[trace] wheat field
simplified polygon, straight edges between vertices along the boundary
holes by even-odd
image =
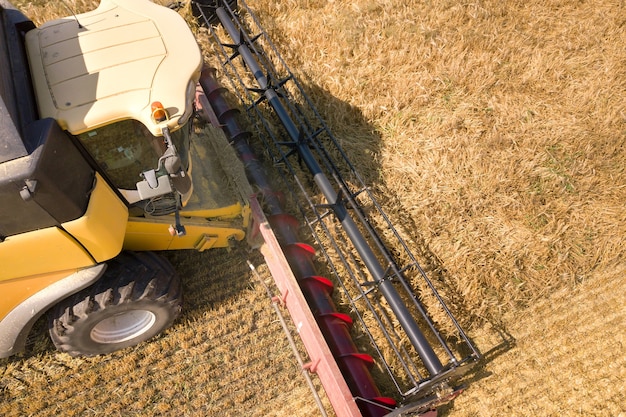
[[[439,411],[441,416],[626,416],[626,111],[626,4],[622,1],[511,1],[287,0],[249,0],[250,5],[369,184],[376,189],[391,219],[412,238],[454,301],[453,310],[486,358],[466,379],[468,391]],[[165,415],[170,416],[313,416],[318,414],[264,289],[245,263],[251,259],[265,280],[268,274],[258,255],[241,248],[234,251],[183,252],[167,254],[183,278],[186,299],[182,318],[156,340],[106,357],[74,358],[54,351],[39,322],[26,353],[0,361],[0,415],[15,416]],[[37,24],[68,12],[61,3],[13,0]],[[95,1],[70,0],[66,2],[77,13],[94,7]]]

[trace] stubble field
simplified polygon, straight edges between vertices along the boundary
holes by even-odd
[[[455,312],[487,358],[468,378],[469,390],[440,411],[443,416],[626,416],[626,306],[626,5],[619,1],[480,1],[472,2],[386,1],[253,0],[249,3],[368,182],[379,191],[388,214],[417,242],[419,253],[427,254],[454,301]],[[268,278],[258,254],[240,250],[167,254],[183,278],[186,310],[176,324],[154,341],[106,357],[74,358],[54,351],[40,323],[25,354],[0,361],[0,416],[168,415],[210,416],[313,416],[317,413],[266,293],[245,262],[250,258]],[[68,12],[61,3],[13,1],[37,23]],[[67,2],[77,13],[92,8],[96,3],[79,0]]]

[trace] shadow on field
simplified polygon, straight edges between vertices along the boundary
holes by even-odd
[[[238,247],[232,250],[226,249],[213,249],[205,252],[185,251],[171,251],[162,253],[175,267],[182,280],[184,300],[182,317],[178,321],[186,319],[190,316],[201,315],[232,299],[237,298],[240,293],[254,284],[250,279],[250,270],[246,261],[250,260],[258,265],[262,259],[261,255],[256,251],[252,252],[248,250],[245,242],[241,242]]]
[[[366,185],[370,186],[379,202],[399,232],[408,241],[411,250],[428,276],[442,296],[455,317],[464,329],[471,329],[467,336],[480,352],[482,357],[460,381],[466,386],[492,375],[486,369],[486,365],[515,347],[516,341],[499,317],[490,317],[480,316],[474,312],[471,300],[465,299],[462,293],[453,285],[454,277],[446,269],[440,257],[429,246],[427,237],[421,232],[416,219],[402,209],[402,197],[388,191],[384,168],[377,157],[383,152],[384,145],[382,136],[363,114],[359,108],[337,98],[327,90],[309,81],[304,84],[304,88],[335,137],[356,168]],[[390,242],[382,232],[381,237],[393,252],[395,242]],[[452,402],[441,408],[442,416],[454,406]],[[461,349],[461,354],[469,355],[472,353]],[[480,334],[474,337],[472,329]],[[455,341],[449,341],[453,346]],[[466,346],[459,342],[459,346]]]

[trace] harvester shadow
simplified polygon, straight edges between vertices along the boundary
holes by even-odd
[[[471,386],[481,380],[487,379],[493,375],[493,373],[487,369],[487,365],[516,347],[516,339],[509,333],[499,328],[498,332],[502,341],[485,352],[481,352],[482,356],[479,362],[475,364],[469,372],[465,374],[459,382],[463,386],[467,388],[471,388]],[[443,417],[447,416],[453,411],[455,400],[452,401],[441,406],[437,409],[438,416]]]
[[[485,366],[515,347],[515,338],[510,334],[501,320],[495,316],[475,313],[476,308],[452,285],[454,278],[446,269],[441,257],[431,249],[425,236],[421,233],[415,218],[404,209],[400,197],[388,191],[385,169],[378,161],[377,155],[383,153],[383,137],[358,108],[333,96],[333,94],[309,81],[303,88],[314,104],[336,139],[341,145],[367,186],[372,189],[392,223],[407,240],[421,267],[426,271],[429,278],[444,296],[446,303],[463,328],[471,328],[490,333],[487,342],[482,342],[480,347],[470,332],[467,337],[480,353],[481,357],[461,379],[460,383],[468,385],[492,375]],[[462,355],[470,355],[466,344],[458,343],[459,350]],[[386,241],[384,232],[381,236],[385,244],[393,248],[393,243]],[[442,409],[444,413],[453,406],[453,402]]]
[[[174,251],[162,253],[175,267],[182,281],[184,299],[182,319],[198,313],[203,313],[235,298],[252,285],[247,260],[258,263],[262,262],[260,253],[244,250],[242,242],[237,249],[213,249],[207,252],[185,251]]]

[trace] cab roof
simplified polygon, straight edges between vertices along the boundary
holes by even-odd
[[[202,59],[198,45],[184,19],[174,11],[145,0],[102,0],[97,9],[83,14],[51,21],[27,33],[26,44],[40,116],[55,118],[62,127],[75,135],[120,120],[132,118],[141,121],[155,135],[161,135],[161,127],[151,119],[151,102],[160,101],[171,116],[166,123],[173,129],[190,114],[191,98],[200,74]]]

